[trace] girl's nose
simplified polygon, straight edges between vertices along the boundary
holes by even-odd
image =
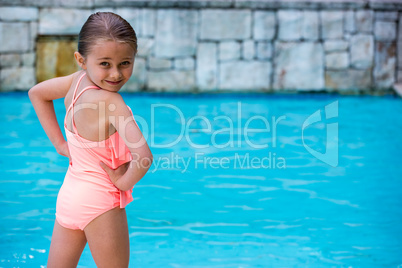
[[[117,69],[117,68],[113,70],[110,75],[111,77],[112,78],[117,80],[118,79],[121,77],[121,73],[119,69]]]

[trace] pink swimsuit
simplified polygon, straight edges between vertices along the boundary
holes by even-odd
[[[66,118],[69,111],[72,110],[72,118],[73,132],[67,129],[65,120],[64,124],[71,157],[71,161],[62,186],[57,197],[56,214],[56,218],[59,224],[66,228],[83,230],[93,219],[109,210],[119,206],[123,208],[133,200],[132,194],[132,189],[128,191],[121,191],[112,183],[107,174],[100,166],[98,162],[102,161],[107,165],[114,169],[122,164],[132,160],[132,156],[124,141],[117,132],[113,134],[105,140],[101,141],[90,141],[80,136],[77,131],[74,120],[74,105],[78,98],[88,89],[99,89],[98,87],[92,86],[84,88],[76,97],[77,88],[85,74],[83,74],[77,83],[73,96],[73,100],[66,113]]]

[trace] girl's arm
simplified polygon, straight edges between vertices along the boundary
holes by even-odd
[[[152,164],[153,157],[147,143],[136,123],[131,112],[119,94],[113,94],[113,97],[109,99],[108,104],[115,104],[116,109],[109,114],[109,120],[111,124],[118,132],[128,147],[133,157],[132,161],[123,167],[121,165],[117,170],[113,171],[103,163],[101,163],[101,167],[110,175],[111,174],[115,175],[111,179],[115,186],[121,190],[124,191],[130,190],[146,173]],[[123,175],[123,171],[125,171]]]
[[[74,74],[64,77],[54,78],[40,83],[29,90],[28,94],[41,124],[48,137],[56,149],[59,154],[69,157],[69,153],[67,143],[63,136],[59,125],[58,124],[53,104],[53,100],[65,97],[72,83]]]

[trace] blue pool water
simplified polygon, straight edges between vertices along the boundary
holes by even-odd
[[[127,207],[131,248],[130,267],[397,267],[402,265],[402,171],[401,167],[402,101],[393,97],[353,97],[332,95],[162,95],[137,94],[124,96],[149,142],[154,156],[154,163],[149,172],[134,189],[135,201]],[[56,198],[69,161],[56,153],[41,127],[25,93],[10,93],[0,95],[0,175],[0,267],[45,267],[54,220]],[[96,267],[87,247],[79,263],[79,267]],[[320,154],[331,153],[332,160],[338,160],[338,164],[328,164],[314,156],[307,148]],[[61,100],[54,103],[61,124],[65,110]],[[309,125],[302,124],[318,110],[322,120]],[[327,130],[330,125],[338,128],[338,134],[330,131],[327,143]],[[330,103],[335,111],[324,110]]]

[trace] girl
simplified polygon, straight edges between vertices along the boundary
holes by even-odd
[[[118,92],[129,79],[132,73],[137,47],[136,35],[130,24],[118,15],[108,12],[100,12],[91,15],[83,26],[79,34],[78,50],[74,55],[82,70],[68,76],[51,79],[34,86],[29,92],[29,96],[44,130],[59,154],[70,158],[70,164],[57,198],[55,223],[48,258],[48,267],[76,267],[87,241],[97,267],[128,267],[129,257],[129,237],[125,206],[133,200],[131,193],[134,185],[144,176],[152,162],[152,154],[129,109]],[[52,100],[64,97],[66,111],[64,125],[67,141],[65,141],[57,121]]]

